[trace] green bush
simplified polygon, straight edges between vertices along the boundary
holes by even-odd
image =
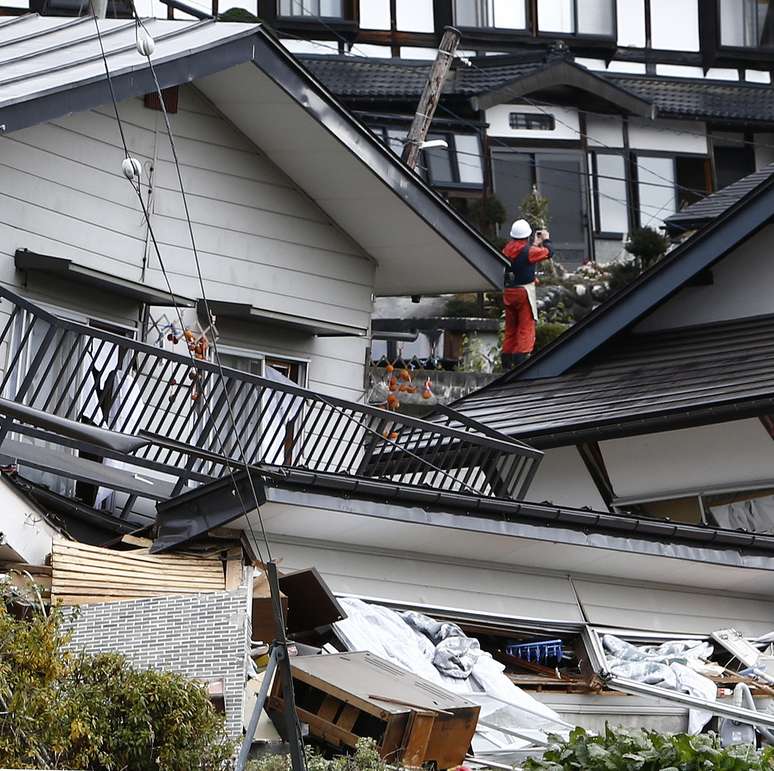
[[[627,771],[769,771],[774,768],[774,750],[770,747],[759,753],[750,744],[722,748],[717,736],[713,734],[690,736],[685,734],[669,735],[643,730],[612,729],[607,726],[602,736],[592,736],[581,728],[576,728],[566,742],[558,737],[551,737],[551,743],[541,760],[529,759],[522,765],[525,771]]]
[[[93,771],[193,771],[222,771],[235,750],[225,734],[223,717],[213,710],[203,685],[176,674],[133,669],[122,656],[115,654],[85,655],[68,650],[69,635],[63,629],[63,611],[54,607],[47,616],[41,608],[29,607],[21,617],[0,600],[0,766],[16,768],[75,768]]]
[[[670,245],[669,238],[652,228],[644,227],[633,231],[630,235],[629,241],[625,245],[625,249],[638,260],[643,270],[648,268],[663,257]]]
[[[536,336],[535,351],[542,349],[558,337],[572,325],[569,324],[554,322],[539,322],[536,327]]]
[[[314,750],[306,749],[306,763],[308,771],[387,771],[387,765],[380,757],[375,740],[368,738],[362,738],[358,740],[354,754],[350,755],[335,755],[331,759]],[[261,758],[250,761],[247,765],[246,771],[291,771],[291,764],[289,755],[268,755]],[[389,767],[391,771],[398,771],[402,766],[391,763]]]

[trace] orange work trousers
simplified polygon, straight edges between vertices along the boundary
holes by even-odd
[[[523,353],[528,354],[534,350],[536,335],[536,326],[526,290],[522,287],[513,287],[504,289],[505,329],[502,351],[505,354]]]

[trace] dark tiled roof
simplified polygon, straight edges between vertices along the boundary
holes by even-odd
[[[590,74],[604,79],[626,92],[655,105],[660,117],[687,117],[735,122],[774,123],[774,87],[760,84],[607,73],[589,70]],[[432,62],[424,60],[378,59],[352,56],[299,55],[305,66],[337,96],[352,99],[387,99],[418,98],[421,94]],[[532,57],[503,56],[474,59],[471,68],[457,63],[444,90],[447,95],[466,97],[479,96],[499,89],[547,67],[552,63]]]
[[[336,96],[351,99],[365,98],[384,99],[418,98],[423,90],[433,62],[425,60],[384,59],[350,56],[298,55],[304,66]],[[468,97],[489,91],[543,68],[545,62],[533,60],[513,62],[500,66],[474,67],[456,66],[447,80],[444,92],[448,95]]]
[[[605,77],[625,89],[654,103],[661,117],[688,117],[739,122],[766,123],[774,121],[774,88],[768,85],[727,81],[698,80],[668,77],[656,77],[609,74]]]
[[[733,183],[689,206],[666,219],[668,229],[672,232],[679,233],[688,230],[698,229],[720,215],[759,185],[769,179],[774,173],[774,164],[765,167]]]
[[[600,349],[585,362],[564,375],[551,378],[494,383],[485,390],[470,395],[454,406],[466,415],[508,435],[541,446],[562,445],[595,438],[600,439],[691,425],[693,415],[698,423],[703,412],[711,411],[715,420],[745,416],[745,410],[766,401],[774,405],[774,315],[645,334],[630,334]]]

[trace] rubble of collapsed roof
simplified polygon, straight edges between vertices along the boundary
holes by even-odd
[[[361,738],[373,739],[381,755],[403,765],[510,767],[542,753],[552,735],[567,735],[578,723],[595,730],[593,715],[609,700],[625,713],[637,713],[639,723],[659,725],[655,705],[672,705],[672,732],[717,730],[723,739],[774,742],[774,714],[763,705],[774,695],[774,634],[750,640],[730,628],[674,639],[654,631],[603,628],[589,624],[559,625],[537,619],[499,625],[454,620],[454,614],[430,616],[415,609],[335,595],[314,567],[279,573],[283,622],[287,631],[296,715],[308,729],[307,740],[327,752],[352,752]],[[72,540],[53,528],[44,532],[49,551],[37,565],[3,557],[0,568],[23,603],[34,586],[34,601],[82,607],[83,618],[73,622],[75,644],[100,648],[111,628],[94,629],[100,618],[119,619],[124,642],[139,660],[162,644],[186,658],[187,671],[207,683],[213,704],[224,713],[246,752],[281,751],[287,738],[284,684],[271,665],[278,627],[267,572],[240,530],[219,527],[163,554],[151,554],[153,532],[118,535],[101,547]],[[223,674],[222,662],[182,648],[171,639],[168,623],[176,603],[195,598],[231,598],[230,616],[200,615],[184,633],[193,642],[228,638],[238,661],[237,676]],[[576,698],[575,715],[561,698]],[[93,608],[104,608],[111,616],[94,616]],[[41,526],[50,515],[40,508]]]

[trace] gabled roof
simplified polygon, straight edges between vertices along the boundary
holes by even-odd
[[[258,145],[340,227],[376,262],[376,294],[425,294],[490,289],[501,284],[502,256],[333,98],[293,57],[259,25],[213,21],[171,21],[150,19],[143,22],[157,44],[152,59],[162,88],[193,82],[234,125]],[[0,22],[0,124],[6,133],[109,103],[110,94],[93,17],[63,18],[28,14]],[[136,26],[132,20],[105,19],[98,22],[114,91],[118,101],[156,91],[147,59],[136,51]]]
[[[744,239],[748,238],[769,222],[774,210],[774,175],[761,183],[707,226],[674,249],[664,258],[573,326],[551,344],[533,356],[522,366],[510,372],[475,394],[471,394],[453,405],[460,410],[467,413],[467,405],[480,394],[516,381],[556,377],[562,375],[667,300],[696,276],[721,259]]]
[[[564,58],[547,59],[533,55],[525,56],[475,57],[471,68],[460,64],[453,69],[444,85],[444,94],[448,97],[469,98],[474,109],[484,109],[524,95],[572,88],[587,92],[595,103],[601,102],[623,112],[648,117],[653,115],[652,103],[607,80],[601,75]],[[421,95],[431,66],[427,60],[382,59],[351,56],[299,55],[300,60],[336,95],[349,101],[382,101],[416,99]]]
[[[573,444],[755,416],[774,409],[774,315],[647,333],[629,333],[601,348],[581,364],[560,376],[496,384],[463,400],[464,414],[501,432],[541,448]]]
[[[774,88],[765,84],[658,76],[625,74],[591,70],[568,59],[549,58],[531,53],[520,55],[502,55],[471,58],[473,66],[455,65],[444,88],[445,97],[469,98],[475,109],[484,109],[528,94],[557,92],[561,89],[577,89],[631,114],[647,117],[700,119],[749,124],[769,124],[774,121]],[[382,101],[416,99],[421,94],[431,63],[425,60],[383,59],[354,56],[299,55],[299,59],[336,95],[348,101]],[[566,92],[562,101],[569,101]]]
[[[774,164],[770,164],[715,192],[675,213],[665,220],[668,231],[677,235],[703,227],[720,215],[751,191],[774,174]]]

